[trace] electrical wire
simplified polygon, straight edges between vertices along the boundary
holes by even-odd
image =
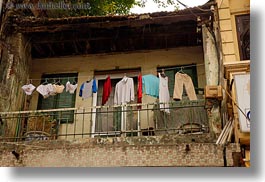
[[[196,18],[199,16],[197,15],[189,8],[187,8],[189,7],[178,0],[176,1],[179,3],[190,11],[192,15],[193,14]]]
[[[211,12],[211,10],[209,9],[203,9],[198,6],[195,6],[197,7],[193,7],[201,11],[206,12]],[[189,7],[185,4],[183,3],[178,0],[176,0],[177,2],[183,6],[188,9]]]
[[[235,105],[244,116],[250,123],[250,120],[240,107],[239,107],[237,103],[232,97],[226,89],[222,86],[222,89],[225,90],[226,93]]]

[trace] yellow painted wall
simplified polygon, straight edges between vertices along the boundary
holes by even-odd
[[[240,54],[238,44],[236,24],[235,18],[237,15],[250,14],[250,0],[216,0],[218,8],[219,18],[220,33],[222,45],[223,57],[223,61],[224,65],[227,64],[232,64],[236,69],[240,62]],[[235,131],[235,142],[248,145],[250,144],[250,133],[242,133],[239,128],[239,121],[237,112],[237,108],[233,102],[233,109],[235,124],[234,133]],[[233,100],[236,100],[236,94],[233,87],[231,94]],[[240,69],[235,70],[230,72],[230,78],[233,78],[233,74],[240,71]],[[231,83],[232,79],[228,81]]]
[[[67,57],[56,58],[36,59],[33,60],[32,71],[30,76],[33,80],[33,84],[37,86],[39,85],[42,74],[65,73],[78,72],[78,81],[79,85],[77,89],[76,100],[76,108],[92,106],[92,98],[83,101],[78,95],[81,84],[87,80],[93,78],[94,70],[111,70],[117,67],[121,69],[141,67],[142,75],[149,74],[156,74],[157,67],[166,66],[174,66],[193,63],[202,64],[204,63],[203,56],[202,47],[183,47],[167,50],[148,51],[133,53],[107,54],[91,55]],[[86,123],[82,123],[83,119],[83,115],[78,115],[75,123],[66,125],[67,124],[62,124],[60,130],[63,133],[67,131],[72,133],[74,127],[79,131],[83,128],[85,132],[90,132],[91,121],[91,115],[87,114],[85,118]],[[203,89],[205,85],[205,77],[204,66],[197,66],[198,78],[198,86]],[[37,107],[38,97],[38,93],[34,91],[30,106],[30,110],[35,110]],[[143,98],[143,102],[154,102],[154,99],[147,98]],[[82,113],[82,110],[78,111]]]
[[[236,27],[235,16],[238,15],[245,14],[249,14],[250,12],[250,0],[216,0],[217,2],[219,17],[219,21],[221,40],[222,44],[223,56],[223,61],[224,63],[231,62],[240,61],[240,56],[238,46]]]

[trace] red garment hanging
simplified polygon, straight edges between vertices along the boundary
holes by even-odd
[[[137,99],[137,103],[142,103],[142,76],[140,73],[138,76],[138,83],[137,96],[138,96]],[[138,109],[141,109],[141,106],[139,106]]]
[[[110,76],[108,76],[105,81],[103,87],[102,103],[103,106],[106,102],[107,102],[110,95],[112,89],[111,86],[111,81]]]

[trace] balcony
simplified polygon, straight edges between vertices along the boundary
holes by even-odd
[[[99,106],[83,108],[72,108],[45,110],[22,111],[12,112],[0,112],[0,141],[5,142],[31,141],[34,140],[68,140],[80,138],[97,137],[122,137],[145,136],[156,136],[168,134],[182,135],[191,134],[200,134],[209,132],[208,116],[205,107],[205,99],[201,99],[196,101],[192,101],[186,100],[169,103],[169,112],[165,112],[159,107],[166,103],[133,104],[108,106]]]

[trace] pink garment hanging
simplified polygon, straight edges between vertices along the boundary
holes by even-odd
[[[68,81],[66,84],[66,92],[69,92],[70,94],[74,94],[75,91],[78,85],[79,84],[72,84]]]
[[[34,85],[30,84],[26,85],[23,85],[22,88],[26,95],[31,95],[34,90],[36,87]]]

